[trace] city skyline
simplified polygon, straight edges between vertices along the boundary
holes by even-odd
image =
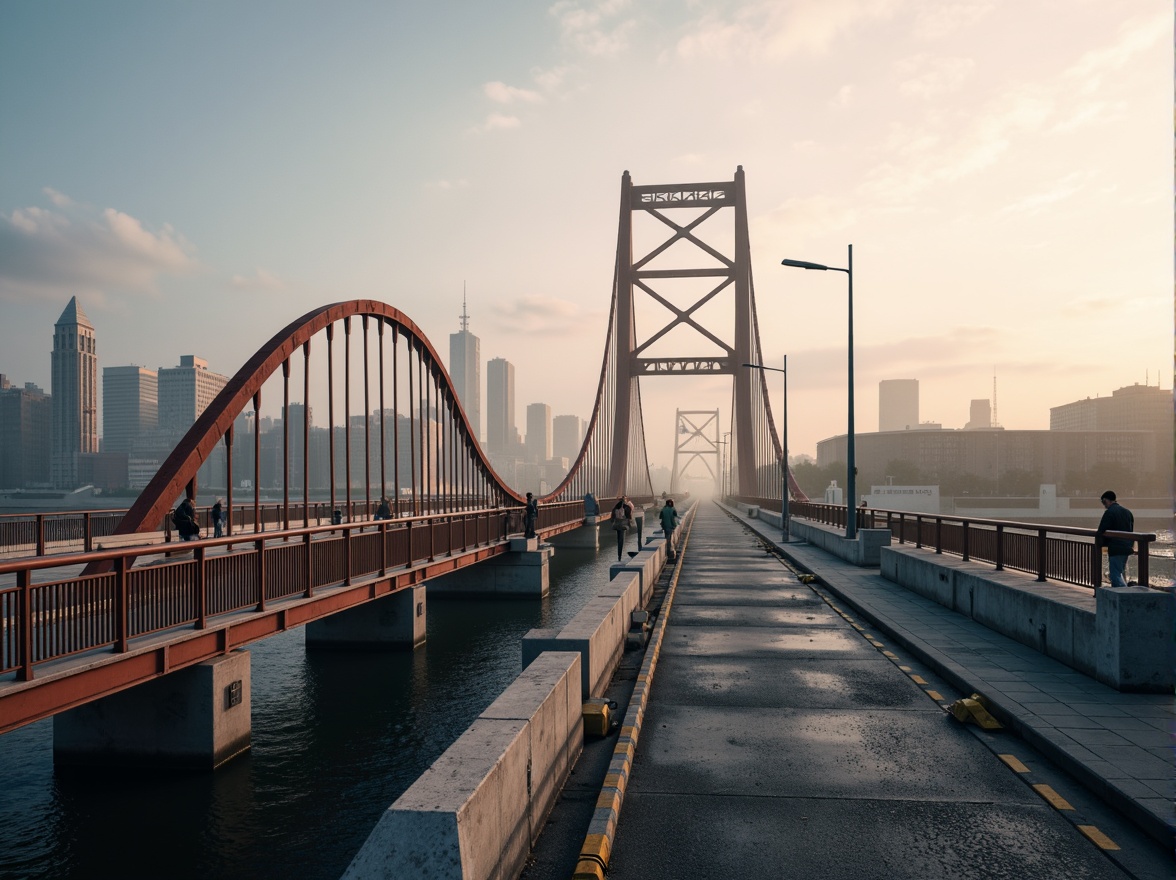
[[[970,400],[988,396],[996,373],[1001,423],[1027,429],[1047,427],[1050,406],[1164,375],[1171,355],[1170,8],[1157,2],[1037,0],[1016,5],[1017,28],[1008,28],[1006,5],[895,2],[695,4],[679,9],[622,3],[509,4],[470,13],[459,27],[444,13],[293,5],[276,17],[254,8],[234,9],[232,34],[222,27],[230,7],[74,6],[67,17],[30,5],[0,9],[0,117],[9,133],[0,167],[0,292],[8,319],[0,329],[0,373],[49,389],[48,326],[74,294],[102,335],[101,365],[170,363],[176,351],[198,351],[229,376],[276,330],[312,307],[347,298],[380,298],[407,313],[439,347],[451,329],[464,278],[485,356],[515,363],[519,401],[559,399],[566,412],[590,412],[607,324],[619,177],[628,168],[640,184],[727,179],[740,163],[747,169],[750,233],[765,363],[789,356],[790,452],[812,454],[818,440],[844,431],[844,278],[780,268],[783,256],[840,265],[854,243],[857,383],[860,392],[893,375],[920,378],[922,419],[963,425]],[[728,412],[730,380],[671,380],[642,383],[651,464],[666,465],[672,454],[672,413],[684,398]],[[876,395],[858,393],[858,426],[877,424]],[[50,46],[69,59],[31,77]],[[279,62],[291,50],[310,60],[292,69]],[[769,375],[769,398],[778,406],[779,378]]]

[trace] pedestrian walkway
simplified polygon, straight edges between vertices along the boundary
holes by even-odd
[[[877,569],[860,568],[805,543],[780,544],[780,531],[733,511],[736,518],[781,549],[797,566],[816,575],[830,591],[879,630],[933,668],[963,693],[980,692],[1003,721],[1035,748],[1170,849],[1173,841],[1173,800],[1176,795],[1176,762],[1173,751],[1173,699],[1171,695],[1122,693],[1032,649],[881,577]]]
[[[1122,877],[1120,870],[962,726],[947,716],[935,699],[885,655],[877,640],[868,640],[749,533],[712,503],[702,502],[691,531],[608,863],[610,880],[695,877],[958,878],[1009,876]]]

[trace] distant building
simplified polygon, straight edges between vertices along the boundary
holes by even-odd
[[[50,396],[33,383],[28,383],[22,388],[13,387],[4,375],[0,373],[0,488],[44,487],[50,485],[50,444],[52,413]]]
[[[527,431],[525,441],[525,447],[528,460],[539,463],[544,463],[552,457],[552,428],[551,409],[549,405],[541,403],[529,404],[526,411],[526,423]]]
[[[487,363],[487,447],[489,451],[500,454],[512,451],[517,444],[518,434],[515,413],[515,366],[503,358],[494,358]]]
[[[55,325],[51,361],[52,421],[51,438],[50,477],[53,487],[71,489],[79,486],[78,455],[98,452],[97,415],[97,357],[95,329],[79,305],[76,296],[71,299]]]
[[[158,377],[156,371],[139,366],[128,366],[106,367],[103,371],[103,427],[102,452],[130,453],[136,440],[146,434],[156,431],[158,427]]]
[[[206,360],[192,355],[182,355],[178,367],[158,369],[158,420],[160,432],[174,436],[182,436],[211,403],[228,382],[228,377],[209,371]]]
[[[450,372],[457,396],[468,418],[476,437],[481,440],[481,376],[480,341],[478,337],[469,332],[465,300],[463,295],[463,312],[461,316],[461,330],[450,335]]]
[[[566,458],[571,463],[578,457],[584,436],[584,422],[576,415],[559,415],[552,420],[552,451],[555,458]]]
[[[1171,434],[1173,427],[1173,391],[1153,386],[1136,384],[1115,390],[1110,397],[1089,398],[1050,408],[1050,430],[1058,431],[1095,430],[1144,430]]]
[[[979,430],[992,428],[992,412],[990,399],[972,399],[970,406],[970,412],[969,421],[964,425],[964,430]]]
[[[915,379],[895,379],[879,381],[879,431],[890,431],[913,430],[919,426],[919,381]]]

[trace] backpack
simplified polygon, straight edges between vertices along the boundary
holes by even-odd
[[[623,507],[614,508],[612,516],[612,521],[615,523],[625,522],[628,518],[625,508]]]

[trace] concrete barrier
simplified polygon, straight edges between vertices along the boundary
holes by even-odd
[[[602,696],[623,653],[626,633],[629,627],[629,612],[639,606],[640,582],[635,573],[631,573],[627,585],[618,579],[611,590],[618,595],[599,595],[587,603],[561,630],[547,629],[533,629],[524,636],[522,642],[522,663],[525,668],[545,651],[575,651],[581,655],[582,690],[585,698]]]
[[[847,540],[844,535],[844,529],[835,528],[818,523],[793,517],[790,521],[790,529],[792,537],[801,539],[855,565],[865,567],[880,565],[880,551],[891,544],[892,537],[890,529],[859,529],[855,540]]]
[[[881,550],[881,576],[957,612],[1121,691],[1171,692],[1173,685],[1170,626],[1172,597],[1167,593],[1139,588],[1099,589],[1096,597],[1065,585],[1037,581],[1025,573],[994,570],[990,567],[923,549],[901,546]]]
[[[625,572],[636,572],[641,580],[641,607],[647,604],[652,595],[654,586],[666,561],[667,551],[664,536],[659,528],[636,555],[626,561],[615,563],[610,566],[610,580]]]
[[[549,652],[536,659],[383,815],[343,875],[350,880],[408,877],[471,880],[505,880],[517,877],[583,745],[580,655],[566,652]]]

